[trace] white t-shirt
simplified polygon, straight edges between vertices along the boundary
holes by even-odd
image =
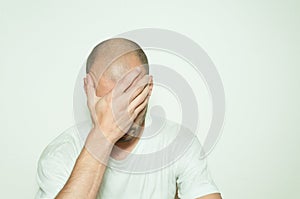
[[[196,136],[186,129],[182,130],[180,125],[169,121],[164,121],[164,123],[160,128],[155,130],[155,134],[147,134],[147,129],[146,127],[143,136],[133,150],[131,154],[143,156],[141,163],[136,158],[131,162],[130,167],[126,167],[126,161],[131,159],[130,155],[124,160],[116,160],[111,157],[105,172],[99,192],[98,198],[105,199],[118,199],[122,198],[139,199],[174,199],[177,183],[178,189],[178,196],[182,199],[193,199],[213,193],[219,193],[218,189],[211,178],[207,168],[206,159],[202,157],[201,146]],[[81,151],[84,145],[85,137],[88,133],[92,123],[87,122],[76,126],[71,127],[50,143],[43,152],[38,163],[37,178],[39,189],[35,199],[50,198],[54,198],[63,187],[70,175],[74,166],[75,162]],[[163,151],[168,147],[168,150]]]

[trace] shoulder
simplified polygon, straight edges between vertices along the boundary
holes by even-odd
[[[72,170],[76,160],[81,150],[81,145],[76,126],[72,126],[57,137],[52,141],[47,146],[42,153],[39,159],[37,167],[37,174],[36,179],[39,186],[39,192],[37,193],[41,196],[36,198],[53,198],[63,186],[67,180]]]
[[[59,156],[68,155],[76,155],[77,152],[80,147],[80,141],[79,137],[76,132],[76,126],[73,126],[66,130],[53,140],[49,143],[43,151],[40,157],[40,161],[49,158],[56,156],[59,157]]]
[[[86,128],[87,124],[83,123],[81,124],[72,126],[66,130],[48,144],[46,148],[43,151],[39,159],[38,164],[38,173],[46,174],[56,172],[63,169],[67,171],[72,168],[79,154],[82,149],[84,140],[84,136],[80,136],[80,129],[84,127]]]

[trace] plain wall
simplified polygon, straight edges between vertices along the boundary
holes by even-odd
[[[135,1],[70,1],[1,1],[0,16],[0,89],[1,93],[0,114],[0,154],[1,158],[0,171],[1,198],[33,198],[37,188],[35,177],[38,159],[43,150],[49,142],[73,124],[73,91],[76,78],[81,66],[91,49],[100,41],[114,35],[137,28],[150,27],[169,29],[186,35],[203,47],[215,64],[223,81],[226,97],[226,119],[222,134],[212,153],[208,157],[209,167],[215,181],[225,198],[237,199],[270,198],[276,199],[287,198],[299,198],[300,175],[298,169],[300,165],[299,147],[300,133],[299,121],[300,115],[299,45],[300,9],[299,1],[270,1],[226,1]],[[204,130],[209,123],[209,109],[203,109]],[[201,102],[204,108],[208,97]],[[168,58],[162,58],[166,63]]]

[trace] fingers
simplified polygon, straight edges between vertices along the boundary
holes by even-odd
[[[130,105],[131,106],[133,110],[133,111],[132,115],[133,119],[134,120],[140,112],[144,110],[144,109],[147,105],[149,101],[151,95],[153,84],[153,79],[150,75],[149,82],[147,85],[139,95],[134,99]],[[128,110],[131,111],[132,111],[132,110]]]
[[[133,121],[137,116],[147,105],[149,101],[150,95],[147,95],[147,96],[141,104],[139,104],[138,108],[137,106],[133,113],[132,118],[133,116]]]
[[[122,131],[122,134],[125,134],[128,130],[132,124],[133,120],[134,119],[132,119],[125,114],[125,116],[122,117],[116,122],[118,129]]]
[[[125,90],[129,88],[134,81],[139,75],[141,72],[142,70],[140,65],[139,67],[137,67],[129,72],[117,82],[115,91],[120,94],[122,94]]]
[[[149,85],[151,77],[148,75],[144,75],[144,76],[132,85],[130,86],[126,92],[128,97],[129,102],[127,103],[129,103],[137,97],[144,89],[147,85]]]
[[[119,111],[114,112],[116,117],[118,121],[117,126],[118,124],[119,129],[126,133],[128,129],[136,118],[139,113],[147,106],[150,97],[151,89],[152,77],[147,75],[140,79],[136,82],[135,81],[136,86],[130,87],[130,94],[134,93],[132,100],[128,103],[128,99],[130,98],[129,91],[123,94],[121,98],[121,96],[117,97],[121,99],[118,104],[119,106],[121,102],[123,105],[117,107],[123,107],[126,109],[119,109]]]
[[[128,110],[129,113],[134,115],[138,113],[139,113],[140,110],[137,108],[139,107],[144,103],[146,103],[147,98],[150,94],[150,87],[148,83],[147,86],[144,87],[142,91],[143,92],[141,92],[134,98],[132,102],[129,103]]]

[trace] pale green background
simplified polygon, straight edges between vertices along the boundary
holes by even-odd
[[[0,145],[0,176],[1,198],[33,198],[36,190],[35,177],[37,161],[44,147],[61,132],[73,124],[72,96],[75,80],[82,62],[96,43],[113,35],[138,28],[147,27],[165,28],[185,34],[201,45],[213,60],[216,65],[224,84],[227,102],[226,107],[226,120],[222,136],[209,158],[209,166],[213,176],[224,197],[230,199],[252,199],[257,198],[266,199],[299,198],[300,178],[300,158],[299,153],[300,129],[299,125],[300,113],[299,47],[300,7],[299,1],[261,1],[257,0],[251,1],[153,1],[84,1],[80,3],[73,1],[2,1],[0,5],[0,87],[1,95],[0,112],[1,130]]]

